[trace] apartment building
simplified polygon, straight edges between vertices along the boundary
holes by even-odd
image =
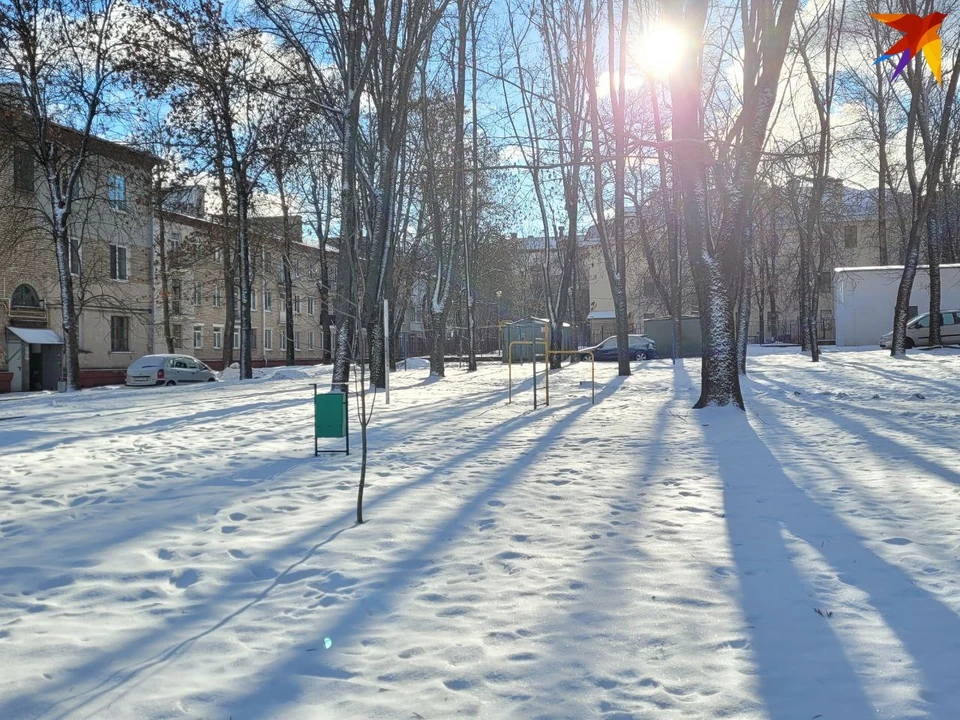
[[[125,369],[133,359],[153,350],[152,221],[149,199],[151,169],[157,161],[155,157],[100,138],[92,138],[70,220],[71,242],[68,264],[73,277],[80,350],[80,382],[83,387],[122,381]],[[0,392],[58,389],[63,373],[63,340],[59,273],[52,233],[50,196],[31,149],[9,132],[0,132]],[[49,133],[65,154],[73,151],[81,139],[72,129],[56,126]],[[9,120],[13,109],[0,111]]]
[[[232,240],[235,231],[215,220],[195,217],[182,213],[164,210],[155,225],[158,235],[162,225],[168,261],[167,293],[174,350],[195,356],[216,369],[223,369],[224,333],[233,332],[233,361],[239,361],[240,332],[239,317],[232,327],[226,327],[223,246]],[[322,363],[324,343],[320,302],[320,248],[303,242],[301,217],[291,217],[293,238],[290,262],[293,289],[292,307],[294,324],[292,336],[287,334],[284,295],[284,244],[278,223],[272,218],[260,218],[251,223],[250,241],[253,277],[253,292],[251,297],[253,365],[257,367],[285,364],[288,344],[293,346],[297,364]],[[163,282],[156,282],[157,318],[155,344],[159,351],[165,352]],[[336,267],[334,249],[326,250],[331,271]]]

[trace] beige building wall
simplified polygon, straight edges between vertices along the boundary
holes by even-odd
[[[151,157],[102,140],[95,140],[79,183],[71,218],[71,233],[76,242],[78,260],[72,264],[75,299],[79,314],[81,385],[91,385],[122,381],[123,371],[134,358],[152,350],[152,216],[149,202]],[[38,168],[32,168],[32,188],[26,187],[23,154],[14,162],[15,152],[27,154],[26,148],[8,138],[0,139],[0,334],[0,392],[5,388],[3,376],[13,355],[29,355],[41,348],[24,346],[7,326],[50,329],[62,337],[62,323],[59,274],[52,236],[49,193]],[[39,295],[39,308],[11,308],[13,292],[25,283]],[[111,340],[111,318],[120,318],[118,329],[126,328],[126,336],[119,345]],[[60,365],[62,346],[42,346],[44,357],[53,353]],[[111,262],[111,245],[117,260],[125,259],[119,272]],[[16,389],[29,389],[27,381],[12,383]],[[17,369],[24,368],[23,358],[15,358]]]
[[[232,330],[225,326],[225,316],[222,259],[217,249],[224,230],[219,224],[173,213],[164,213],[164,231],[168,243],[175,239],[178,249],[171,254],[170,286],[171,322],[176,338],[178,326],[180,342],[175,351],[192,355],[217,368],[222,364],[223,334]],[[294,336],[287,339],[281,275],[282,242],[277,238],[261,233],[251,233],[251,245],[254,256],[252,327],[254,338],[252,352],[254,364],[258,366],[283,364],[286,359],[286,342],[294,344],[297,364],[314,364],[322,361],[322,330],[320,322],[320,295],[317,280],[319,273],[319,248],[298,242],[294,244],[291,261],[294,299]],[[166,352],[163,324],[161,286],[157,281],[157,316],[155,343],[158,352]],[[234,361],[239,361],[239,344],[235,342]],[[179,282],[179,299],[174,283]],[[330,259],[332,269],[336,263]]]

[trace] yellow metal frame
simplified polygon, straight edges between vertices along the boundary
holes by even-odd
[[[550,355],[589,355],[591,360],[591,404],[595,404],[595,357],[593,351],[589,350],[563,351],[551,351],[550,346],[550,336],[549,325],[544,325],[544,339],[528,341],[511,341],[508,346],[508,403],[512,403],[512,350],[515,345],[527,345],[534,346],[534,363],[535,361],[536,345],[543,345],[545,357],[545,405],[549,407],[550,359]]]
[[[534,357],[536,352],[535,347],[537,345],[544,344],[544,341],[535,340],[533,341],[511,341],[508,346],[508,404],[512,402],[512,350],[515,345],[529,345],[534,346]],[[546,381],[547,392],[546,397],[546,405],[549,405],[549,362],[546,363],[547,368]],[[547,356],[550,350],[546,350]]]

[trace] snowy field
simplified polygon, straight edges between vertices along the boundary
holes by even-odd
[[[669,359],[637,364],[634,376],[622,382],[613,364],[598,365],[597,404],[589,405],[588,364],[554,374],[550,407],[533,410],[527,365],[508,406],[505,368],[486,364],[473,376],[453,368],[445,381],[429,382],[424,367],[394,374],[390,407],[378,399],[372,426],[365,526],[354,526],[358,454],[313,459],[311,381],[330,379],[323,368],[287,373],[291,378],[143,390],[110,389],[0,401],[0,720],[28,718],[357,720],[722,718],[831,719],[960,718],[960,354],[915,352],[898,362],[879,351],[828,351],[816,366],[790,348],[754,355],[744,393],[749,410],[689,410],[697,395],[699,361],[672,368]]]

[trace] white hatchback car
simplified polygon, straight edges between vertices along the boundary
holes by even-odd
[[[157,354],[143,356],[130,365],[126,372],[126,385],[131,386],[152,386],[161,385],[172,386],[184,383],[213,382],[217,380],[215,372],[201,361],[191,356],[172,354]]]
[[[911,319],[907,322],[905,345],[907,349],[917,346],[929,345],[930,313],[924,313]],[[945,344],[960,344],[960,310],[947,310],[940,313],[941,341]],[[892,331],[883,335],[879,342],[880,348],[890,348],[892,343]]]

